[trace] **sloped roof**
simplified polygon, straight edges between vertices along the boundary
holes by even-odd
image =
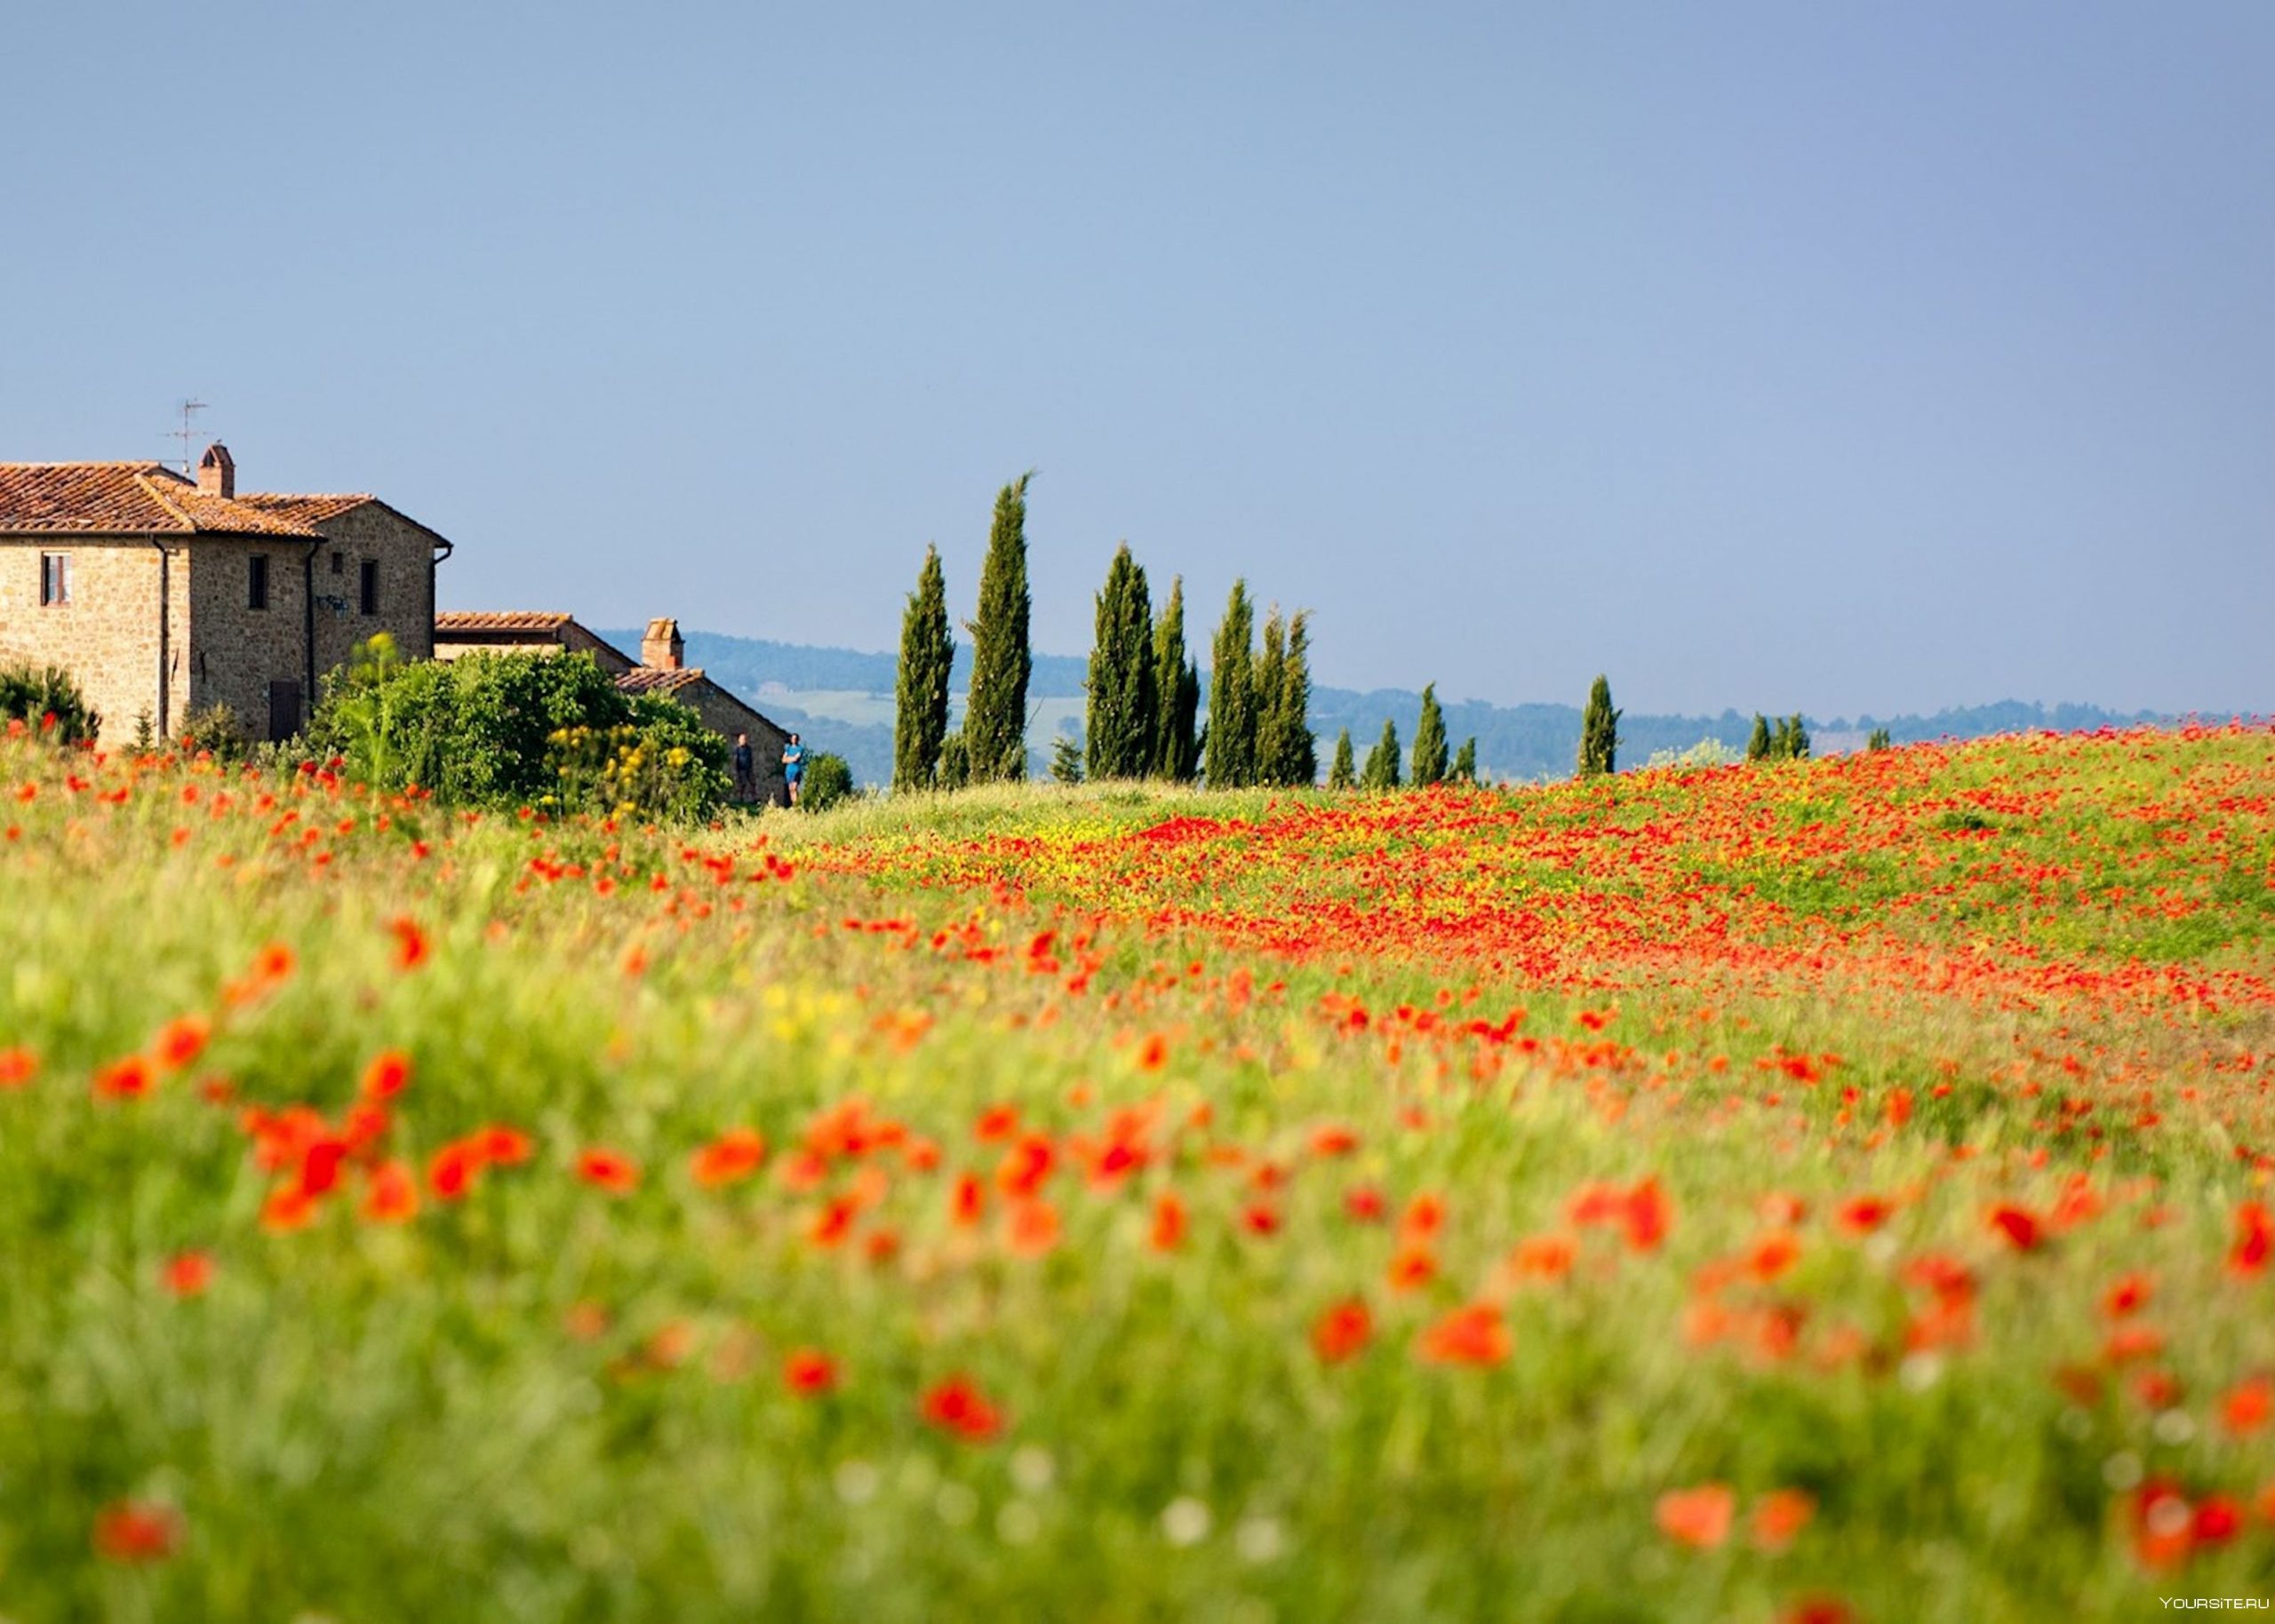
[[[253,502],[204,494],[188,477],[156,462],[89,462],[85,463],[0,463],[0,534],[108,534],[155,535],[228,534],[315,538],[313,524],[292,513],[268,511]]]
[[[633,694],[669,694],[680,689],[706,680],[703,668],[667,669],[641,665],[615,676],[615,684],[621,691]]]
[[[542,633],[558,632],[572,623],[572,617],[565,612],[522,611],[438,610],[434,619],[436,634],[499,633]]]
[[[274,493],[240,495],[235,500],[267,513],[311,525],[376,500],[371,494],[298,495]]]

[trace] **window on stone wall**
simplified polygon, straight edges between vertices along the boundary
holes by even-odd
[[[249,561],[249,607],[255,610],[266,610],[269,605],[269,556],[266,554],[252,554]]]
[[[68,553],[42,553],[41,558],[42,573],[41,601],[42,606],[65,606],[72,601],[71,559]]]
[[[360,613],[365,616],[374,616],[379,612],[379,562],[374,560],[365,560],[361,561],[360,578]]]
[[[344,574],[344,553],[337,549],[330,553],[330,570],[332,575],[339,576]]]

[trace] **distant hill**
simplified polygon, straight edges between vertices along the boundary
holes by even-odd
[[[814,746],[845,757],[859,782],[876,784],[890,779],[895,656],[687,631],[686,659]],[[1858,747],[1872,729],[1885,726],[1897,743],[2044,729],[2070,731],[2173,720],[2157,712],[2114,712],[2094,705],[2005,701],[1919,715],[1808,720],[1820,753]],[[1457,701],[1445,705],[1448,732],[1456,743],[1475,735],[1481,770],[1493,778],[1531,781],[1569,775],[1580,736],[1577,705]],[[1395,722],[1402,743],[1410,744],[1420,703],[1417,691],[1314,689],[1311,714],[1323,766],[1338,730],[1347,726],[1361,759],[1388,718]],[[1030,768],[1040,776],[1052,735],[1081,728],[1086,658],[1038,654],[1031,683]],[[1727,710],[1719,716],[1625,714],[1620,721],[1624,760],[1639,764],[1658,750],[1684,750],[1709,737],[1742,748],[1752,726],[1752,715]],[[959,643],[952,689],[959,708],[968,680],[970,649]],[[635,629],[600,633],[619,647],[637,649],[641,633]]]

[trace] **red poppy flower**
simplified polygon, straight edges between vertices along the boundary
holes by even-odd
[[[211,1038],[212,1025],[210,1019],[201,1014],[180,1015],[162,1028],[152,1047],[153,1058],[160,1071],[172,1071],[190,1064],[203,1053]]]
[[[406,972],[415,970],[424,965],[432,954],[427,933],[409,916],[402,916],[389,921],[388,928],[395,937],[395,964],[398,969]]]
[[[1841,1229],[1853,1234],[1868,1234],[1882,1226],[1895,1212],[1894,1204],[1878,1196],[1862,1196],[1851,1199],[1840,1207],[1836,1216],[1836,1222]]]
[[[2123,1277],[2111,1286],[2103,1300],[2103,1310],[2111,1318],[2127,1318],[2145,1307],[2153,1296],[2155,1283],[2147,1276],[2135,1272]]]
[[[580,1152],[575,1166],[576,1175],[582,1181],[613,1196],[625,1196],[637,1190],[641,1181],[640,1168],[632,1158],[619,1151],[603,1147],[594,1147]]]
[[[1427,1363],[1479,1366],[1497,1365],[1506,1360],[1513,1344],[1498,1307],[1489,1302],[1475,1302],[1454,1310],[1421,1333],[1416,1348],[1419,1357]]]
[[[409,1222],[416,1216],[419,1206],[418,1186],[410,1170],[402,1162],[388,1160],[372,1168],[367,1177],[362,1215],[369,1222],[394,1224]]]
[[[23,1087],[35,1079],[40,1069],[39,1057],[27,1047],[0,1048],[0,1089],[11,1089]]]
[[[1149,1243],[1153,1250],[1162,1252],[1175,1251],[1181,1246],[1187,1226],[1187,1214],[1184,1201],[1173,1191],[1165,1191],[1158,1197],[1153,1207]]]
[[[757,1132],[746,1126],[728,1129],[691,1155],[690,1164],[690,1177],[703,1189],[721,1189],[752,1176],[762,1166],[766,1152],[765,1141]]]
[[[1344,1198],[1345,1213],[1355,1222],[1377,1222],[1381,1221],[1386,1210],[1386,1203],[1381,1191],[1371,1186],[1353,1186]]]
[[[930,1388],[922,1397],[920,1412],[924,1422],[974,1443],[987,1442],[999,1433],[1003,1421],[1000,1411],[970,1378],[958,1373],[948,1377]]]
[[[106,1099],[136,1098],[148,1094],[153,1083],[153,1070],[148,1061],[139,1054],[114,1061],[98,1069],[93,1075],[92,1085],[95,1097]]]
[[[802,1397],[817,1397],[834,1390],[839,1382],[839,1367],[834,1360],[821,1351],[807,1347],[791,1351],[784,1359],[783,1378],[786,1387],[793,1393]]]
[[[2237,1437],[2248,1437],[2264,1429],[2275,1413],[2275,1383],[2263,1376],[2248,1379],[2231,1389],[2223,1401],[2221,1410],[2222,1422],[2228,1431]]]
[[[2044,1236],[2040,1219],[2024,1208],[2010,1204],[2001,1204],[1992,1210],[1987,1222],[2016,1249],[2026,1252],[2036,1249]]]
[[[105,1560],[123,1564],[144,1564],[163,1561],[173,1556],[183,1532],[180,1515],[164,1505],[122,1501],[99,1512],[92,1531],[92,1541],[98,1555]]]
[[[2264,1204],[2255,1201],[2239,1204],[2235,1215],[2235,1238],[2227,1263],[2231,1272],[2241,1277],[2255,1277],[2266,1270],[2271,1256],[2275,1254],[2275,1216]]]
[[[178,1254],[164,1265],[160,1277],[164,1287],[174,1296],[185,1299],[198,1296],[207,1290],[215,1274],[215,1265],[209,1254],[193,1250]]]
[[[1373,1327],[1370,1313],[1363,1301],[1354,1298],[1329,1307],[1315,1321],[1311,1333],[1312,1344],[1318,1357],[1326,1364],[1345,1362],[1361,1351],[1371,1339]]]
[[[411,1080],[412,1066],[410,1057],[400,1050],[389,1049],[374,1055],[365,1067],[359,1084],[359,1093],[362,1098],[371,1103],[382,1103],[401,1094]]]
[[[526,1133],[508,1126],[492,1125],[481,1129],[470,1143],[483,1160],[491,1165],[501,1166],[517,1166],[530,1161],[534,1150],[533,1142]]]

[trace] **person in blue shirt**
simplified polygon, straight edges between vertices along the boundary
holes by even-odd
[[[793,808],[799,806],[802,777],[807,760],[807,752],[796,733],[791,733],[781,756],[790,803]]]

